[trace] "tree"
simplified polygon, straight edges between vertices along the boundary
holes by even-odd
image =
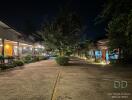
[[[127,55],[126,59],[127,57],[129,61],[130,60],[129,62],[131,62],[132,56],[132,9],[128,15],[127,20],[128,18],[128,21],[126,29],[127,43],[126,42],[127,46],[127,52],[125,53],[127,53],[126,57]]]
[[[82,42],[79,42],[76,48],[76,54],[77,52],[78,56],[80,56],[84,55],[86,57],[90,56],[87,54],[87,50],[88,51],[93,48],[93,41],[91,40],[86,40]]]
[[[101,13],[98,17],[100,20],[106,20],[106,18],[109,22],[113,17],[116,17],[121,14],[128,14],[132,8],[132,1],[130,0],[106,0],[106,3],[104,3],[104,8]]]
[[[102,12],[100,17],[104,19],[107,19],[108,21],[108,26],[107,30],[110,43],[109,41],[109,47],[113,49],[118,48],[120,52],[119,57],[121,57],[121,51],[124,51],[122,52],[124,60],[125,61],[130,62],[130,60],[132,57],[132,29],[131,31],[132,25],[132,4],[131,0],[106,0],[108,1],[105,5],[104,10]]]
[[[62,12],[56,17],[54,21],[50,22],[48,22],[43,26],[41,31],[40,34],[41,34],[43,39],[44,39],[45,44],[50,48],[59,50],[60,54],[60,55],[64,55],[68,50],[72,50],[78,42],[80,40],[81,28],[81,23],[79,17],[78,18],[77,14],[65,11]]]
[[[110,34],[108,34],[109,41],[110,39],[109,44],[110,48],[113,49],[119,48],[119,51],[121,53],[120,51],[123,50],[125,53],[127,46],[126,48],[127,41],[127,37],[125,33],[127,25],[127,23],[126,18],[123,18],[127,16],[123,15],[121,16],[117,16],[119,17],[114,18],[110,21],[108,25],[108,30],[106,31]],[[121,54],[119,54],[119,57],[121,57]]]

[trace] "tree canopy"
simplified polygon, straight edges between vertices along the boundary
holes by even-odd
[[[45,45],[49,46],[48,47],[48,48],[60,50],[58,51],[62,52],[63,50],[63,53],[68,50],[71,49],[73,49],[78,42],[79,42],[81,33],[81,23],[80,19],[76,13],[70,12],[61,12],[55,19],[54,21],[50,22],[44,23],[42,29],[40,33],[42,36],[42,37],[44,40]]]
[[[101,18],[109,20],[107,29],[109,41],[110,41],[109,44],[110,48],[114,49],[115,48],[119,48],[121,52],[122,50],[123,58],[126,60],[130,60],[132,57],[132,1],[130,0],[107,0],[107,3],[105,4],[104,9],[101,14]]]

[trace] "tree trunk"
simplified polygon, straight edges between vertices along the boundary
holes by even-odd
[[[64,51],[60,49],[59,50],[59,54],[60,56],[64,56]]]
[[[19,47],[20,43],[19,45],[19,40],[17,43],[17,47],[18,59],[20,59]]]
[[[59,50],[59,54],[61,57],[61,50]]]
[[[95,49],[94,51],[94,54],[95,62],[96,60]]]

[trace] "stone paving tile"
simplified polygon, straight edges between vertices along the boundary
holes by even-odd
[[[111,96],[108,94],[117,92],[116,93],[120,92],[125,93],[131,93],[131,95],[126,99],[117,99],[120,100],[132,100],[132,68],[128,69],[122,69],[120,68],[114,69],[110,67],[104,67],[88,64],[86,61],[78,59],[73,59],[75,60],[71,62],[70,66],[58,66],[55,62],[54,60],[47,60],[34,63],[28,64],[21,68],[16,69],[3,72],[0,73],[0,100],[51,100],[51,97],[53,97],[52,100],[112,100]],[[124,80],[128,82],[128,87],[124,89],[115,89],[113,86],[113,82],[118,80],[119,81],[120,81]],[[58,78],[57,79],[58,73],[60,73]],[[54,87],[55,83],[56,81],[56,87],[55,85]],[[58,79],[57,81],[55,80]],[[54,89],[54,94],[53,92]]]

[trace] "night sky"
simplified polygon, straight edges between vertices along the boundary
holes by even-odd
[[[42,1],[36,0],[29,2],[20,1],[18,0],[19,1],[1,2],[0,5],[0,20],[7,24],[15,29],[20,32],[23,32],[23,26],[25,21],[27,20],[31,20],[35,26],[38,31],[43,21],[50,19],[52,20],[58,13],[63,6],[67,4],[73,11],[77,12],[81,18],[83,25],[87,27],[86,31],[83,34],[84,37],[89,38],[95,38],[103,36],[106,34],[105,30],[106,24],[104,23],[100,23],[102,24],[95,25],[95,19],[99,13],[100,13],[103,8],[103,5],[105,0],[90,0],[92,1],[86,0],[44,0]]]

